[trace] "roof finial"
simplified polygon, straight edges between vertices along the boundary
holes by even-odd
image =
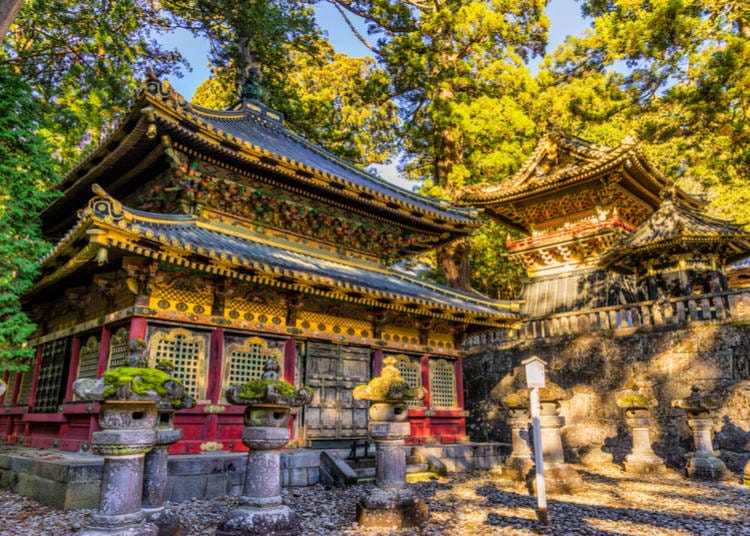
[[[246,74],[242,83],[241,92],[241,97],[243,101],[248,100],[261,101],[264,94],[264,89],[261,83],[261,74],[260,67],[256,64],[251,64],[247,70]]]

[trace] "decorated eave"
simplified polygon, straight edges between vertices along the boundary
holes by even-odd
[[[600,265],[622,271],[632,271],[637,265],[645,260],[658,257],[663,254],[690,253],[716,257],[726,263],[732,263],[750,255],[750,234],[744,231],[742,225],[710,216],[706,213],[681,204],[670,190],[664,190],[664,202],[651,217],[623,240],[600,260]]]
[[[532,155],[516,174],[498,183],[482,183],[462,188],[457,199],[458,204],[486,209],[490,216],[511,227],[527,232],[526,223],[508,217],[503,208],[510,204],[558,194],[564,190],[597,180],[619,171],[619,184],[639,199],[656,208],[659,203],[659,192],[667,185],[667,180],[662,173],[651,164],[636,137],[632,135],[626,137],[618,147],[608,148],[558,130],[551,130],[544,135],[537,145]],[[703,202],[678,190],[677,195],[686,204],[696,207],[703,206]]]
[[[324,255],[317,251],[278,243],[242,230],[211,222],[198,216],[157,214],[126,208],[96,186],[97,194],[78,215],[78,222],[41,262],[42,277],[28,294],[34,294],[71,274],[85,264],[92,263],[102,248],[133,254],[210,274],[351,302],[423,316],[432,317],[475,326],[507,327],[518,319],[516,303],[495,301],[478,295],[454,290],[395,271]]]
[[[127,116],[98,147],[89,152],[66,176],[62,184],[65,195],[54,202],[43,214],[47,235],[58,237],[71,225],[70,215],[86,203],[92,184],[99,183],[119,199],[154,176],[154,172],[167,169],[170,159],[164,155],[174,148],[195,158],[204,158],[215,164],[295,193],[316,197],[354,212],[439,234],[443,243],[466,234],[481,223],[475,210],[453,207],[444,201],[426,197],[397,187],[338,158],[285,128],[281,115],[253,101],[246,101],[235,110],[214,111],[190,104],[166,83],[150,77],[144,83]]]

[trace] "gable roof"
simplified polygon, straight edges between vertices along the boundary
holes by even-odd
[[[656,257],[663,253],[698,251],[705,254],[714,253],[730,264],[750,255],[750,233],[743,231],[743,225],[713,217],[697,209],[683,205],[676,199],[673,191],[668,189],[663,192],[663,201],[659,209],[601,259],[601,264],[605,266],[633,266],[645,259]]]
[[[445,202],[402,189],[337,157],[285,128],[282,115],[254,101],[247,101],[235,110],[215,111],[190,104],[167,83],[152,77],[145,81],[127,115],[101,144],[89,152],[67,174],[61,185],[66,194],[52,203],[42,214],[48,236],[59,236],[72,222],[71,214],[86,203],[92,185],[97,182],[122,199],[124,190],[146,182],[154,176],[154,169],[163,171],[169,167],[168,151],[174,146],[196,157],[203,156],[222,166],[245,173],[279,187],[315,196],[364,214],[375,214],[397,224],[447,233],[443,242],[465,235],[480,224],[476,211],[451,206]]]
[[[659,203],[659,194],[668,184],[666,177],[652,165],[636,137],[630,134],[616,148],[602,146],[556,129],[551,129],[541,138],[531,156],[517,173],[497,183],[483,183],[464,187],[459,191],[458,202],[463,205],[485,208],[492,217],[513,227],[519,228],[519,222],[509,220],[504,214],[503,206],[508,204],[549,195],[556,195],[559,191],[601,179],[619,170],[625,171],[618,178],[622,187],[655,209]],[[685,203],[697,207],[705,203],[679,190],[676,195]]]

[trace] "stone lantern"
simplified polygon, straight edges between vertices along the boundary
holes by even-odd
[[[195,406],[195,401],[190,395],[184,395],[180,396],[169,395],[160,397],[156,402],[158,414],[156,426],[156,437],[154,446],[145,456],[142,502],[143,509],[148,521],[157,525],[159,529],[159,536],[170,536],[178,533],[178,521],[175,514],[164,507],[168,475],[168,450],[170,446],[180,440],[183,434],[181,429],[174,429],[174,416],[176,409],[189,409]],[[171,375],[173,368],[172,363],[166,360],[162,360],[157,363],[156,368]]]
[[[652,450],[649,433],[650,417],[650,409],[658,404],[656,399],[640,393],[637,386],[622,393],[616,400],[617,406],[625,410],[627,423],[632,430],[633,442],[632,453],[626,456],[624,464],[626,472],[640,474],[657,473],[666,472],[666,467],[663,461]]]
[[[515,481],[525,481],[527,475],[534,465],[529,439],[528,429],[530,416],[529,407],[529,389],[523,388],[502,398],[501,405],[506,409],[507,417],[506,422],[511,429],[512,451],[503,466],[502,475]]]
[[[559,415],[560,401],[570,398],[570,394],[558,385],[552,382],[547,382],[545,387],[540,388],[540,417],[545,483],[547,491],[551,493],[575,493],[583,487],[583,480],[576,470],[564,461],[564,453],[561,432],[565,419]],[[540,448],[537,444],[533,448]]]
[[[216,536],[278,536],[299,534],[299,528],[295,513],[287,506],[282,504],[280,480],[280,449],[289,442],[289,425],[291,408],[309,404],[312,399],[311,391],[306,386],[298,389],[279,378],[279,363],[273,358],[265,363],[262,379],[252,380],[241,386],[230,386],[224,395],[231,404],[246,405],[242,441],[249,449],[244,484],[239,507],[229,513],[216,531]]]
[[[184,405],[184,388],[180,381],[157,369],[145,367],[145,358],[142,353],[144,346],[141,340],[131,342],[129,365],[106,371],[99,380],[79,379],[73,383],[73,392],[82,399],[102,401],[98,422],[102,430],[94,433],[92,439],[93,450],[104,457],[99,507],[92,517],[92,524],[80,531],[83,536],[121,535],[126,536],[157,536],[159,528],[147,520],[142,508],[142,496],[145,453],[152,449],[156,441],[156,425],[158,418],[157,401],[169,401],[178,405]]]
[[[370,418],[369,433],[376,445],[376,477],[375,488],[357,504],[357,518],[360,525],[368,527],[391,527],[395,529],[425,525],[429,518],[428,507],[415,491],[406,485],[406,464],[405,439],[411,435],[411,424],[407,421],[408,413],[407,400],[420,400],[426,396],[426,390],[422,387],[413,388],[401,376],[394,357],[387,357],[383,360],[384,366],[380,376],[374,378],[366,385],[357,386],[353,392],[353,397],[358,400],[366,400],[371,402],[369,413]]]
[[[720,407],[719,401],[713,396],[709,394],[701,394],[698,386],[692,386],[690,395],[686,398],[672,400],[672,406],[686,411],[688,423],[693,432],[695,452],[690,454],[686,470],[687,475],[691,478],[709,480],[722,480],[730,476],[729,472],[724,463],[717,457],[718,453],[713,450],[712,442],[713,438],[713,411]]]

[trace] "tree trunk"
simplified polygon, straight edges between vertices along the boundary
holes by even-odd
[[[4,37],[13,21],[14,21],[23,3],[23,0],[0,0],[0,46],[4,39]]]
[[[470,284],[469,247],[469,242],[468,238],[460,238],[438,249],[437,254],[438,265],[442,270],[445,276],[447,286],[460,290],[468,291]]]

